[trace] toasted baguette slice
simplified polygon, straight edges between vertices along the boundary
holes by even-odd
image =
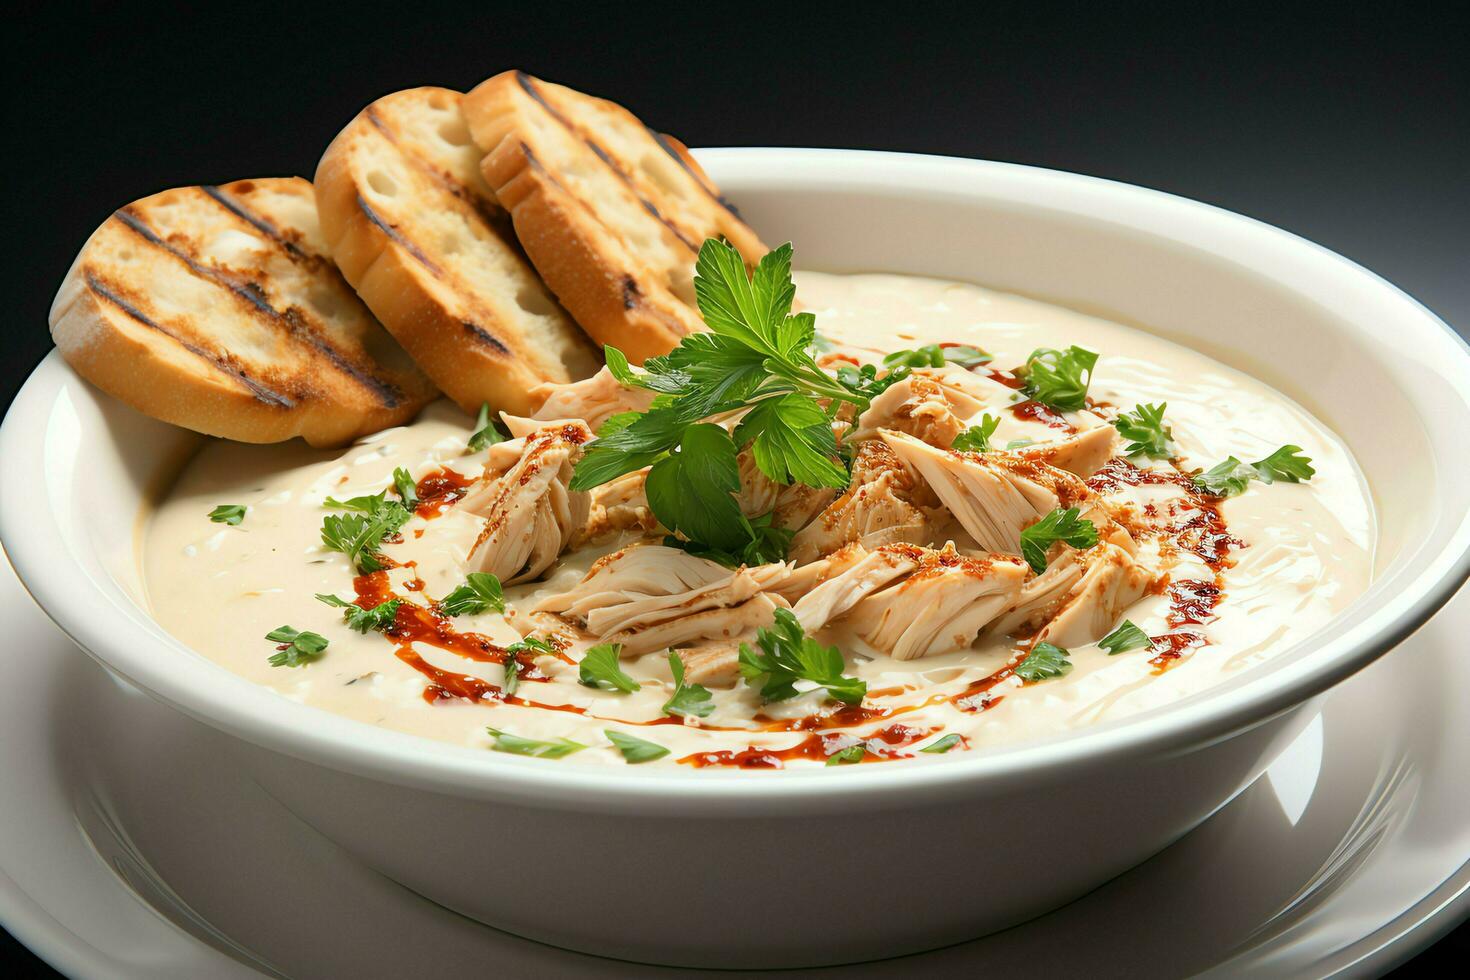
[[[601,365],[595,347],[560,307],[521,253],[505,215],[479,173],[479,155],[460,114],[460,92],[427,87],[392,93],[369,105],[336,137],[321,160],[315,177],[322,224],[337,264],[365,302],[441,389],[471,413],[484,403],[514,414],[527,414],[536,407],[528,392],[542,382],[566,383],[588,377]]]
[[[437,392],[366,308],[326,256],[310,182],[292,177],[243,180],[221,186],[173,188],[135,202],[115,212],[87,241],[60,288],[50,313],[51,333],[62,355],[83,377],[147,415],[201,432],[245,442],[273,442],[301,436],[314,445],[334,445],[411,419]]]
[[[616,346],[636,362],[667,352],[687,334],[704,328],[694,303],[693,272],[697,251],[707,237],[725,237],[753,264],[767,251],[757,236],[720,196],[717,188],[677,140],[656,134],[619,105],[511,70],[483,82],[464,98],[464,114],[476,143],[485,151],[481,171],[503,207],[510,212],[519,241],[547,284],[587,332],[600,343]]]

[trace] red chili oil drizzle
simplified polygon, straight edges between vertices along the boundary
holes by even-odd
[[[1213,571],[1213,581],[1183,579],[1160,584],[1168,600],[1166,620],[1171,627],[1208,624],[1218,616],[1216,610],[1224,595],[1223,570],[1236,564],[1230,556],[1232,549],[1246,545],[1228,533],[1218,498],[1202,492],[1188,475],[1177,470],[1170,472],[1143,470],[1122,458],[1114,458],[1086,481],[1091,489],[1106,493],[1125,486],[1156,485],[1173,485],[1183,490],[1196,512],[1171,532],[1171,541],[1174,546],[1197,557]],[[1190,651],[1208,644],[1208,639],[1198,631],[1178,631],[1153,638],[1154,664],[1159,672],[1169,668]]]
[[[1154,667],[1154,674],[1161,674],[1172,667],[1189,652],[1208,643],[1207,639],[1200,633],[1192,631],[1180,631],[1152,637],[1150,651],[1154,655],[1149,661]]]
[[[416,494],[419,500],[414,512],[422,518],[429,519],[441,516],[444,511],[464,497],[473,480],[447,467],[443,467],[423,477],[416,485]]]
[[[717,766],[750,769],[784,769],[787,762],[797,760],[824,762],[834,753],[860,743],[866,748],[860,762],[880,762],[914,757],[914,753],[902,751],[906,747],[941,729],[935,728],[917,729],[902,725],[892,725],[863,736],[836,734],[811,734],[790,747],[779,749],[751,748],[696,753],[680,758],[677,762],[699,768]]]
[[[1069,423],[1066,419],[1049,407],[1042,403],[1034,400],[1029,400],[1012,405],[1010,409],[1013,415],[1019,419],[1039,422],[1053,428],[1065,430],[1069,432],[1075,431],[1075,427]]]

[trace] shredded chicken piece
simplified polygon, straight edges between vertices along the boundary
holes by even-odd
[[[682,614],[666,620],[635,626],[605,635],[601,640],[623,644],[622,655],[632,656],[714,640],[726,640],[751,633],[754,629],[772,625],[775,609],[788,607],[788,603],[777,594],[759,593],[737,605],[713,608],[690,614]]]
[[[545,396],[532,418],[538,420],[581,419],[595,432],[611,415],[629,411],[646,411],[653,398],[653,393],[643,389],[630,389],[622,386],[605,366],[595,374],[584,380],[566,384],[544,383],[533,387],[529,393],[532,397]]]
[[[741,451],[738,458],[741,486],[738,499],[743,514],[747,517],[757,517],[768,513],[772,514],[774,526],[796,530],[804,527],[833,500],[837,492],[830,488],[818,488],[795,482],[788,485],[776,483],[759,470],[750,449]]]
[[[920,543],[929,539],[932,522],[916,501],[921,488],[912,471],[881,441],[871,440],[859,444],[849,488],[810,523],[794,536],[788,556],[800,565],[831,553],[851,542],[859,542],[870,548],[897,542]]]
[[[1126,532],[1115,523],[1090,489],[1075,475],[1046,463],[1007,452],[963,453],[938,449],[905,434],[884,429],[881,438],[903,462],[913,467],[966,531],[984,550],[1019,554],[1020,531],[1055,509],[1077,507],[1097,527],[1101,536],[1131,545]]]
[[[1080,411],[1074,416],[1078,431],[1060,440],[1040,443],[1010,451],[1011,456],[1027,461],[1044,463],[1085,478],[1098,470],[1114,456],[1118,440],[1117,430],[1092,412]]]
[[[652,534],[660,525],[649,507],[645,493],[645,481],[649,469],[645,468],[625,474],[590,490],[591,503],[587,523],[577,542],[593,540],[618,531],[637,530]]]
[[[685,682],[706,687],[729,687],[734,685],[739,677],[738,667],[741,638],[713,643],[673,651],[685,665]],[[753,631],[745,639],[753,643]]]
[[[1025,583],[1013,602],[991,625],[988,632],[999,634],[1028,632],[1040,627],[1034,638],[1064,647],[1081,646],[1106,636],[1125,609],[1140,599],[1159,577],[1122,548],[1105,542],[1085,551],[1059,550],[1044,573]]]
[[[482,476],[461,501],[458,507],[485,518],[484,526],[470,550],[469,566],[493,574],[506,584],[534,579],[549,570],[586,522],[589,504],[587,494],[568,490],[573,468],[581,453],[581,446],[592,438],[592,432],[578,420],[547,426],[512,442],[502,443]]]
[[[782,563],[732,569],[663,545],[635,545],[599,559],[577,586],[564,593],[544,598],[535,608],[578,624],[600,640],[624,643],[624,654],[633,655],[710,637],[728,638],[741,632],[732,625],[749,621],[762,606],[745,608],[753,598],[779,585],[790,569]],[[787,603],[779,598],[766,602],[770,610]],[[757,625],[769,623],[769,616]]]
[[[940,448],[947,448],[966,427],[966,422],[984,407],[986,401],[959,387],[953,368],[949,371],[931,370],[916,371],[903,380],[892,385],[876,398],[858,420],[857,428],[848,437],[853,440],[872,439],[881,428],[902,431]]]
[[[900,544],[884,546],[868,554],[845,571],[827,580],[798,601],[792,610],[805,629],[812,631],[843,616],[852,629],[872,646],[902,661],[967,648],[994,617],[1013,604],[1029,571],[1024,563],[1005,555],[964,555],[949,544],[940,550]]]
[[[770,590],[794,603],[824,582],[850,568],[869,554],[869,550],[857,541],[842,547],[832,554],[792,569],[784,580]]]

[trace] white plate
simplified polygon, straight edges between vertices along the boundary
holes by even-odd
[[[6,780],[0,799],[0,919],[20,940],[68,976],[112,979],[252,976],[640,976],[667,971],[568,953],[492,930],[440,908],[354,862],[280,806],[231,763],[227,739],[118,683],[74,648],[29,601],[6,564],[0,570],[0,620],[8,626],[0,691],[0,760]],[[1332,693],[1324,711],[1261,780],[1198,829],[1155,858],[1061,910],[1007,932],[937,952],[844,969],[844,976],[877,977],[1011,971],[1037,975],[1177,975],[1207,972],[1315,976],[1377,974],[1418,951],[1470,914],[1470,786],[1470,716],[1455,703],[1470,681],[1463,637],[1470,631],[1470,590],[1465,592],[1406,644]],[[892,895],[875,876],[873,901],[891,901],[900,914],[924,915],[921,882],[895,882]],[[502,848],[511,862],[524,842],[503,842],[487,827],[484,847]]]

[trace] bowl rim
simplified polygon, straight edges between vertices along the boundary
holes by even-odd
[[[1395,646],[1427,620],[1470,576],[1470,513],[1400,590],[1351,630],[1241,684],[1110,723],[931,764],[842,768],[838,777],[824,770],[765,773],[667,770],[555,765],[382,729],[292,701],[192,652],[179,641],[165,642],[122,614],[99,615],[112,604],[70,558],[54,511],[14,488],[32,485],[44,469],[47,421],[63,388],[77,377],[53,350],[28,378],[0,426],[0,537],[20,579],[42,610],[89,655],[157,698],[215,728],[275,752],[370,779],[457,796],[592,812],[654,812],[662,816],[840,813],[857,804],[888,807],[1017,790],[1109,762],[1177,755],[1253,728],[1313,698]],[[1470,406],[1470,346],[1439,318],[1392,284],[1334,252],[1263,222],[1175,195],[1104,179],[1006,163],[883,151],[754,147],[702,149],[695,153],[722,183],[731,172],[778,187],[820,180],[835,167],[843,174],[911,193],[964,193],[953,182],[1028,189],[1039,201],[1058,189],[1108,205],[1111,221],[1128,227],[1135,212],[1169,216],[1174,239],[1223,255],[1197,232],[1213,227],[1233,260],[1255,265],[1241,249],[1286,250],[1315,276],[1371,290],[1398,310],[1393,329],[1446,354],[1455,390]],[[1140,219],[1139,230],[1162,233]]]

